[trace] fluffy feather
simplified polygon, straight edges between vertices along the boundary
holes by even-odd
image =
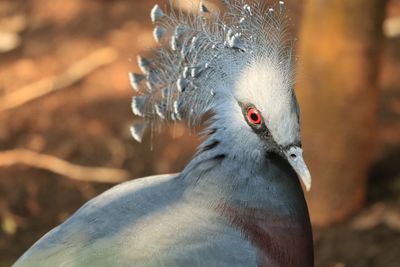
[[[152,10],[151,17],[155,25],[154,35],[156,40],[162,45],[154,51],[153,57],[149,60],[139,57],[139,65],[147,79],[147,83],[134,83],[135,88],[139,87],[140,93],[147,96],[144,104],[145,114],[136,112],[137,115],[143,115],[148,122],[153,123],[165,122],[183,119],[191,126],[199,123],[204,114],[210,111],[217,113],[216,98],[221,97],[225,98],[234,97],[233,90],[241,83],[239,79],[248,68],[255,64],[266,64],[279,76],[284,76],[281,94],[291,95],[290,88],[293,80],[291,50],[285,34],[283,4],[282,0],[269,7],[264,1],[257,0],[248,5],[242,0],[226,0],[227,12],[221,14],[217,11],[210,11],[201,1],[199,14],[186,14],[181,11],[174,11],[170,4],[170,12],[164,12],[157,4]],[[163,115],[160,116],[160,106],[163,106]]]

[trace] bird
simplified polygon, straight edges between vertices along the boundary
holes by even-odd
[[[63,223],[46,234],[21,256],[13,266],[136,266],[140,267],[161,266],[195,266],[242,267],[260,266],[305,267],[314,266],[313,236],[308,210],[301,182],[308,191],[311,185],[311,176],[303,156],[300,129],[300,112],[294,89],[295,81],[293,42],[287,30],[287,18],[284,1],[267,1],[223,0],[221,10],[209,8],[201,0],[197,12],[182,11],[170,1],[162,8],[156,4],[149,15],[154,26],[153,34],[158,46],[149,59],[138,55],[138,65],[142,73],[129,73],[129,80],[135,92],[132,103],[132,111],[140,119],[130,129],[134,139],[141,142],[144,134],[181,121],[192,127],[198,125],[206,125],[200,135],[202,141],[193,157],[180,173],[160,175],[136,179],[117,185],[86,203]]]

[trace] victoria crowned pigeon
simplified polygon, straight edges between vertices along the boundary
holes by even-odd
[[[206,7],[201,1],[199,13],[193,14],[177,11],[170,5],[166,13],[157,5],[152,9],[151,18],[155,26],[153,34],[160,46],[151,59],[137,58],[143,74],[129,74],[133,88],[138,92],[132,103],[133,113],[142,117],[143,122],[132,126],[131,131],[134,138],[140,142],[147,128],[153,130],[164,122],[186,121],[190,127],[199,124],[207,117],[207,127],[203,134],[204,141],[193,158],[181,173],[141,178],[116,186],[88,202],[67,220],[39,239],[13,266],[182,266],[186,267],[199,266],[211,267],[258,266],[313,267],[313,241],[308,211],[300,181],[309,189],[311,184],[311,177],[303,158],[300,134],[299,109],[293,89],[294,82],[292,44],[286,35],[284,5],[282,1],[267,6],[266,1],[225,0],[226,11],[222,13]]]

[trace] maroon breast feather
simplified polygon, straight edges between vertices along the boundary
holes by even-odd
[[[302,220],[298,220],[288,215],[279,215],[275,214],[269,210],[253,208],[239,208],[226,203],[222,203],[217,206],[217,210],[223,217],[227,219],[232,226],[236,227],[242,232],[244,237],[252,243],[258,250],[258,265],[261,267],[306,267],[313,266],[313,255],[309,253],[310,247],[307,232],[309,227]]]

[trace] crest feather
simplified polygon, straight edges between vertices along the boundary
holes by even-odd
[[[199,123],[203,115],[212,109],[216,97],[230,95],[242,71],[254,62],[259,62],[266,59],[273,68],[284,73],[290,74],[292,62],[290,48],[287,44],[284,22],[285,18],[282,1],[275,1],[273,5],[267,6],[266,1],[256,0],[248,3],[244,0],[223,0],[228,11],[221,15],[219,11],[209,10],[201,0],[198,14],[187,14],[182,11],[174,11],[170,0],[170,12],[165,12],[157,5],[151,10],[151,19],[155,26],[153,33],[156,40],[161,46],[154,51],[151,61],[139,56],[138,63],[143,75],[130,75],[131,85],[142,95],[134,98],[132,105],[134,114],[141,116],[150,123],[158,123],[183,119],[191,125]]]
[[[130,129],[131,133],[131,134],[136,141],[140,143],[141,142],[142,142],[143,137],[148,125],[146,124],[148,123],[138,123],[133,125],[132,125]]]

